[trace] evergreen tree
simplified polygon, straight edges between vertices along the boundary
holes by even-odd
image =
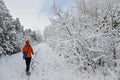
[[[30,29],[28,29],[24,30],[23,27],[20,22],[19,18],[17,18],[14,20],[10,14],[8,9],[6,7],[3,1],[4,0],[0,0],[0,45],[1,43],[0,48],[0,56],[5,55],[11,55],[15,53],[19,52],[24,43],[23,42],[28,39],[32,41],[38,41],[39,38],[38,37],[35,31],[33,31]],[[41,37],[41,36],[42,35],[38,36]]]
[[[14,20],[15,29],[18,34],[22,32],[23,32],[23,28],[20,22],[19,18],[16,18],[16,20]]]
[[[1,46],[3,50],[2,54],[6,55],[6,54],[10,55],[15,53],[16,51],[17,53],[19,48],[17,47],[16,40],[16,36],[15,25],[13,24],[14,20],[13,20],[11,15],[10,14],[3,1],[1,0],[0,3],[0,12],[1,10],[0,15],[0,30],[1,28],[0,35],[1,35],[0,40]]]

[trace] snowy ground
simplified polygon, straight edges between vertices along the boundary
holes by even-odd
[[[36,55],[35,54],[32,60],[32,62],[34,61],[33,65],[32,63],[31,66],[31,76],[29,76],[29,77],[25,75],[25,63],[23,59],[22,58],[22,53],[20,53],[13,55],[9,57],[9,56],[4,57],[0,59],[0,80],[116,80],[112,78],[111,79],[109,78],[105,78],[104,76],[96,74],[84,74],[83,72],[83,74],[76,72],[74,71],[76,70],[71,70],[70,67],[69,67],[64,64],[64,60],[56,55],[48,45],[44,43],[40,43],[42,44],[39,44],[33,47],[35,51]]]

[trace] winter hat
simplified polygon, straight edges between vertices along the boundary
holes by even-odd
[[[26,40],[26,44],[29,45],[30,43],[30,41],[28,40]]]

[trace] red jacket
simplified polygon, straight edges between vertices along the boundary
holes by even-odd
[[[27,54],[26,57],[33,57],[31,56],[35,54],[34,53],[32,47],[29,45],[25,45],[22,50],[23,55],[25,52]]]

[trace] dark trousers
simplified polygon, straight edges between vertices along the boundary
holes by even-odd
[[[31,60],[31,58],[26,58],[26,72],[30,72],[29,71]]]

